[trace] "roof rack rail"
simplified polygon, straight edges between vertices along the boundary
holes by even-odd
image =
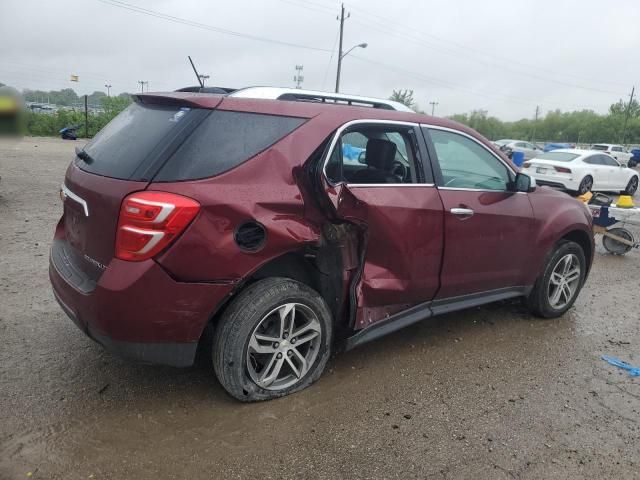
[[[402,103],[384,99],[360,96],[290,88],[272,87],[248,87],[237,90],[229,94],[230,97],[268,99],[332,104],[367,107],[408,112],[415,112]]]
[[[177,92],[184,92],[207,93],[221,94],[226,95],[237,90],[233,88],[223,87],[207,86],[203,87],[199,86],[189,86],[174,90]]]

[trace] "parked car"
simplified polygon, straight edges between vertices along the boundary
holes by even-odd
[[[631,155],[632,155],[630,159],[629,158],[628,166],[632,168],[637,166],[640,162],[640,147],[632,147],[630,150]]]
[[[629,195],[634,195],[638,187],[638,172],[623,165],[609,155],[596,151],[569,149],[561,149],[545,153],[523,164],[523,171],[537,180],[537,184],[557,187],[581,194],[591,191],[600,191],[622,193]]]
[[[115,353],[144,362],[183,366],[192,365],[198,345],[209,342],[215,371],[224,389],[242,401],[265,400],[298,391],[319,378],[332,351],[349,349],[429,317],[500,300],[521,297],[536,315],[547,318],[559,317],[572,306],[587,277],[594,254],[590,212],[583,204],[554,189],[540,188],[477,132],[449,120],[425,116],[384,100],[300,90],[253,87],[223,95],[179,93],[137,94],[132,104],[94,137],[69,165],[62,188],[63,214],[56,228],[50,255],[50,277],[56,300],[83,332]],[[363,150],[345,153],[344,144]]]
[[[509,158],[512,156],[512,152],[516,151],[524,153],[524,159],[527,160],[532,158],[541,153],[543,150],[537,146],[529,142],[518,140],[511,140],[505,139],[494,142]]]
[[[622,145],[610,144],[594,144],[591,146],[591,150],[595,150],[607,153],[622,164],[628,166],[629,161],[633,155],[626,151]]]

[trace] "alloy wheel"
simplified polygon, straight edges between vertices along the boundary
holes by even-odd
[[[313,366],[320,349],[322,334],[321,322],[311,308],[299,303],[286,303],[274,309],[262,318],[251,334],[246,352],[246,368],[252,380],[260,387],[267,390],[280,390],[285,389],[293,385],[303,378]]]
[[[627,185],[626,193],[629,195],[634,195],[638,188],[638,178],[639,177],[635,176],[629,181],[628,187]]]
[[[560,310],[570,303],[579,287],[581,275],[581,266],[578,258],[574,253],[569,253],[560,258],[553,269],[550,279],[548,289],[548,297],[550,306],[556,310]]]

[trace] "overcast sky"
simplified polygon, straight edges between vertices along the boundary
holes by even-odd
[[[345,49],[365,41],[369,48],[356,50],[343,61],[341,92],[386,97],[395,89],[413,89],[420,108],[430,110],[429,102],[437,102],[436,116],[482,109],[507,121],[534,115],[537,104],[543,113],[552,109],[572,110],[586,108],[605,113],[610,104],[629,95],[633,83],[640,87],[640,0],[353,0],[345,4],[351,15],[345,23]],[[186,56],[191,55],[200,71],[211,76],[208,84],[233,87],[256,85],[293,86],[294,65],[304,64],[304,88],[332,90],[335,82],[339,3],[333,0],[0,0],[0,82],[17,87],[48,90],[72,87],[81,94],[104,89],[105,82],[113,85],[112,93],[139,91],[138,79],[149,81],[150,90],[171,90],[196,83]],[[145,14],[130,10],[132,5],[153,11]],[[261,39],[220,33],[220,29]],[[70,74],[80,75],[78,84],[69,81]],[[173,22],[156,15],[175,17]]]

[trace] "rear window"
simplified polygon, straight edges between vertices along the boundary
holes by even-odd
[[[609,148],[608,147],[607,145],[599,145],[595,144],[597,145],[592,145],[591,149],[594,150],[605,151]]]
[[[163,140],[169,137],[173,130],[190,115],[191,109],[172,106],[145,105],[133,103],[111,121],[85,146],[84,150],[92,158],[89,162],[77,158],[79,168],[91,173],[121,179],[137,179],[134,173],[146,160]]]
[[[307,120],[299,118],[242,112],[214,110],[194,131],[178,149],[153,180],[156,181],[174,181],[199,179],[218,175],[244,162],[274,144]]]
[[[553,152],[548,152],[540,155],[536,157],[537,159],[558,161],[565,162],[569,162],[579,157],[579,155],[577,154],[562,152],[555,152],[551,151]]]

